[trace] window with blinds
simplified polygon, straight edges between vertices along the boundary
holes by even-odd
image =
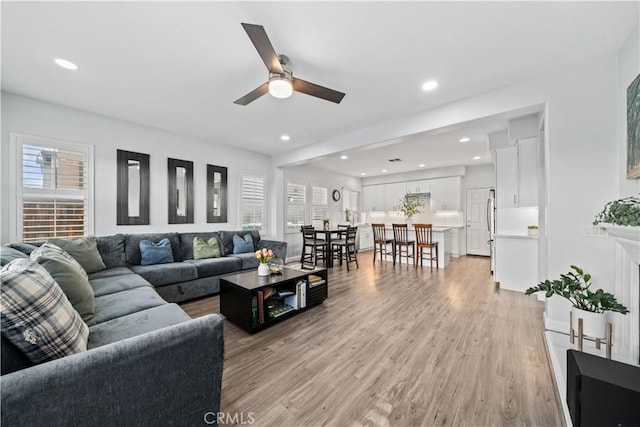
[[[265,209],[265,177],[245,174],[241,174],[241,190],[240,213],[240,225],[242,230],[259,230],[264,232],[266,228]]]
[[[16,145],[18,190],[16,212],[17,238],[25,242],[45,240],[52,237],[76,237],[91,234],[93,229],[91,221],[90,178],[89,170],[91,147],[87,145],[67,143],[24,137],[16,137]]]
[[[328,189],[324,187],[311,186],[312,194],[312,198],[311,221],[313,226],[317,228],[321,228],[323,226],[322,221],[324,219],[328,219]]]
[[[307,186],[305,185],[288,182],[287,185],[286,221],[287,229],[298,229],[304,224],[307,219],[308,202],[307,199]]]

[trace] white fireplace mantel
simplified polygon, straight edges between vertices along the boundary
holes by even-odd
[[[607,231],[610,237],[620,243],[627,252],[631,260],[635,260],[635,264],[640,264],[640,227],[624,226],[600,223],[600,227]]]

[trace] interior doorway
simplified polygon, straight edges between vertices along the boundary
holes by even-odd
[[[488,205],[490,192],[491,188],[476,188],[474,189],[467,189],[466,194],[466,214],[467,222],[466,226],[467,240],[467,255],[473,255],[490,256],[490,245],[489,243],[490,237],[488,225]]]

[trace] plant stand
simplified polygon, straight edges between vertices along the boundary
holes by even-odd
[[[570,337],[570,342],[574,345],[576,336],[578,339],[578,350],[583,352],[583,340],[585,335],[583,333],[583,319],[578,317],[577,320],[577,336],[574,328],[573,310],[568,314],[570,314],[570,329],[569,333]],[[612,334],[612,325],[609,321],[605,325],[605,338],[595,337],[596,348],[600,349],[603,342],[606,344],[606,358],[611,360]]]

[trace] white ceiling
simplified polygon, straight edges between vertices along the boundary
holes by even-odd
[[[37,98],[191,136],[269,154],[277,154],[420,111],[512,84],[556,68],[617,49],[638,23],[638,2],[212,2],[2,2],[2,90]],[[406,157],[404,164],[425,162],[429,167],[471,163],[469,156],[488,155],[481,142],[503,117],[436,135],[420,135],[405,141],[405,149],[389,146],[349,154],[351,163],[322,160],[317,165],[353,175],[380,169],[373,160],[388,157]],[[268,73],[240,23],[263,24],[276,51],[289,55],[295,76],[347,93],[339,105],[301,94],[282,100],[265,96],[244,108],[232,102],[267,80]],[[52,63],[57,56],[77,63],[78,71],[67,71]],[[440,86],[432,92],[421,91],[422,82],[435,78]],[[465,145],[456,142],[463,133],[473,139]],[[278,137],[284,133],[291,135],[291,141],[283,144]]]

